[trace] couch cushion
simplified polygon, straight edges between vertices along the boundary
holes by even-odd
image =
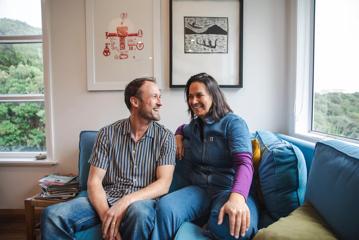
[[[351,145],[339,141],[331,140],[330,141],[318,142],[316,146],[311,169],[309,173],[307,190],[306,195],[306,200],[312,203],[321,216],[323,217],[340,239],[358,239],[359,233],[358,217],[359,213],[359,147]]]
[[[210,238],[205,235],[202,228],[190,222],[184,222],[178,230],[174,239],[175,240],[188,240],[192,239],[199,240],[209,240]]]
[[[97,240],[102,239],[102,235],[101,224],[98,224],[94,226],[85,230],[78,232],[76,232],[75,237],[76,240]]]
[[[87,189],[87,179],[88,177],[90,164],[88,162],[91,155],[93,146],[96,139],[97,131],[83,131],[80,133],[79,148],[79,155],[78,170],[80,187],[81,191],[83,191]]]
[[[283,134],[277,134],[280,138],[291,143],[299,148],[302,152],[304,156],[306,161],[307,173],[309,172],[311,165],[314,153],[315,143],[310,142],[305,140]]]
[[[267,211],[274,221],[287,215],[302,204],[303,204],[307,178],[307,171],[304,156],[298,148],[290,143],[281,139],[276,135],[268,131],[257,131],[256,136],[260,143],[262,159],[260,163],[258,172],[260,188],[264,199],[264,204]]]
[[[298,208],[294,211],[288,216],[280,219],[266,228],[261,229],[254,238],[254,240],[271,239],[296,239],[301,240],[324,239],[328,240],[333,239],[337,239],[333,233],[328,227],[326,223],[315,210],[312,205],[308,203],[304,203],[303,205]]]

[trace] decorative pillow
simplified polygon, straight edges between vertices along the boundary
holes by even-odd
[[[257,138],[256,139],[254,135],[251,141],[252,145],[252,160],[254,168],[254,174],[252,184],[254,187],[254,193],[256,197],[257,202],[260,208],[260,209],[264,210],[264,201],[262,193],[260,189],[259,179],[258,174],[258,170],[261,159],[261,153],[260,144]]]
[[[268,131],[256,131],[256,137],[260,144],[262,158],[259,165],[258,172],[259,184],[264,200],[265,209],[274,221],[286,216],[296,208],[303,204],[307,179],[307,171],[304,157],[301,151],[295,146],[288,142],[281,139],[276,135]]]
[[[252,146],[252,159],[255,171],[259,170],[258,169],[261,158],[261,154],[260,145],[258,139],[255,138],[251,140]]]

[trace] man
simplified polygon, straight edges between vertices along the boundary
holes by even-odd
[[[92,155],[89,161],[91,165],[88,180],[88,197],[80,197],[67,202],[54,205],[44,209],[41,222],[42,239],[74,239],[75,232],[83,230],[101,222],[103,239],[149,239],[155,223],[155,199],[167,193],[171,184],[175,161],[175,143],[173,134],[155,121],[160,120],[159,110],[162,105],[160,91],[154,80],[147,78],[138,78],[129,83],[125,90],[125,102],[131,114],[129,118],[118,121],[101,129],[98,133]]]

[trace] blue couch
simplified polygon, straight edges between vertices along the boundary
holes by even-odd
[[[316,143],[307,183],[304,204],[296,209],[287,216],[260,230],[255,236],[254,240],[275,239],[358,239],[359,235],[359,226],[357,218],[359,214],[359,147],[335,140],[329,140]]]
[[[301,167],[302,175],[309,173],[308,184],[305,177],[304,185],[307,183],[305,202],[311,202],[328,224],[329,227],[338,237],[351,239],[354,233],[359,236],[358,228],[353,228],[356,222],[355,217],[359,215],[359,209],[356,204],[359,202],[359,193],[358,189],[359,183],[359,149],[338,141],[322,142],[317,144],[316,146],[312,143],[282,134],[275,134],[275,146],[278,146],[278,141],[283,141],[292,146],[296,149],[300,149],[300,157],[304,162],[305,168]],[[83,131],[80,133],[79,152],[79,162],[78,162],[81,192],[79,196],[87,196],[87,182],[89,167],[88,162],[96,136],[97,131]],[[201,234],[199,227],[191,223],[184,223],[176,235],[176,239],[206,239]],[[101,227],[98,225],[89,229],[76,233],[76,239],[101,239]],[[170,189],[172,191],[182,186],[181,174],[182,168],[180,161],[176,167],[173,182]],[[275,224],[272,217],[272,222],[268,222],[260,225],[264,227],[265,233],[262,239],[266,239],[271,236],[270,227]],[[269,132],[262,133],[271,137],[270,141],[273,141],[273,134]],[[342,160],[348,158],[348,162]],[[336,219],[341,220],[338,224]],[[283,153],[279,151],[279,156]],[[335,212],[333,208],[337,209]]]

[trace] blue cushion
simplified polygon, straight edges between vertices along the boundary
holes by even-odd
[[[79,159],[78,166],[79,170],[78,171],[79,178],[80,188],[82,191],[87,189],[87,179],[88,177],[90,164],[88,162],[91,155],[93,146],[96,139],[97,131],[83,131],[80,133],[79,148]]]
[[[314,143],[304,140],[294,137],[282,134],[277,134],[280,138],[289,142],[298,147],[302,152],[305,158],[307,170],[307,174],[309,172],[311,165],[314,153],[315,143]]]
[[[315,149],[314,158],[311,169],[309,174],[306,198],[315,208],[337,235],[341,239],[358,239],[359,233],[358,217],[359,215],[359,148],[339,141],[331,140],[330,141],[318,142]]]
[[[80,133],[79,148],[79,159],[78,166],[80,186],[81,191],[78,195],[78,197],[87,196],[87,179],[88,177],[90,164],[88,162],[90,157],[92,153],[92,149],[96,139],[97,131],[83,131]],[[75,238],[79,240],[93,240],[102,239],[102,233],[100,224],[82,231],[75,233]]]
[[[102,239],[102,234],[101,225],[99,224],[95,226],[85,230],[78,232],[75,233],[75,239],[78,240],[97,240]]]
[[[303,154],[297,147],[286,141],[281,139],[276,135],[268,131],[256,131],[256,137],[260,143],[262,156],[258,172],[260,186],[264,199],[264,203],[267,211],[274,221],[278,220],[281,217],[287,216],[291,212],[298,207],[303,204],[307,179],[307,172],[305,160]]]
[[[175,237],[175,240],[188,240],[192,239],[199,240],[208,240],[211,239],[204,235],[204,234],[201,228],[198,226],[190,222],[184,222],[178,230]]]
[[[88,193],[86,189],[85,191],[80,191],[77,195],[76,197],[88,197]]]

